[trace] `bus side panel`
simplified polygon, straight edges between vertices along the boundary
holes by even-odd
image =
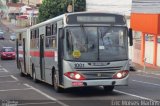
[[[36,77],[37,79],[41,80],[41,77],[40,77],[40,65],[39,65],[39,57],[38,54],[39,54],[39,51],[38,50],[32,49],[30,50],[30,55],[31,55],[30,61],[31,60],[31,68],[33,64],[34,67],[35,68]],[[31,73],[33,73],[32,71]],[[33,71],[33,70],[32,70]]]
[[[48,50],[50,51],[44,51],[46,52],[45,55],[45,76],[46,80],[45,81],[50,84],[52,84],[52,70],[53,66],[57,66],[57,61],[56,52],[58,52],[53,50],[53,49]]]
[[[31,43],[30,48],[31,48],[30,51],[31,58],[30,61],[31,66],[34,65],[36,76],[36,77],[38,80],[42,80],[41,77],[42,75],[40,67],[41,67],[40,64],[40,44],[39,42],[39,47],[35,48],[32,48],[32,44],[34,41],[33,42],[31,38],[30,45]],[[46,34],[45,33],[45,27],[43,26],[39,28],[39,36],[42,35]],[[39,37],[39,41],[40,43],[40,39]],[[33,73],[32,71],[31,73]]]
[[[30,35],[30,30],[27,30],[27,35],[29,35],[29,36],[26,37],[27,41],[26,39],[26,72],[30,75],[32,75],[30,68]]]

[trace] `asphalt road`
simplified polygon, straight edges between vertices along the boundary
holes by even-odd
[[[69,89],[67,90],[63,93],[56,93],[51,85],[46,84],[41,82],[37,83],[34,83],[30,77],[21,77],[18,70],[16,66],[15,60],[0,60],[0,99],[1,101],[0,106],[123,106],[143,106],[141,105],[150,106],[160,106],[160,102],[158,102],[160,99],[160,74],[152,74],[136,71],[138,72],[130,72],[129,85],[127,86],[123,86],[115,87],[114,91],[110,93],[104,92],[104,90],[100,87],[85,88]],[[9,40],[9,37],[10,33],[6,32],[6,40],[2,41],[1,39],[0,44],[0,48],[4,46],[10,46],[15,47],[15,42]],[[7,30],[2,26],[0,26],[0,29]]]

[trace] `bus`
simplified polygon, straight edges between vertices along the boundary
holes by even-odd
[[[132,30],[127,27],[126,20],[124,16],[119,14],[108,13],[86,12],[77,12],[73,13],[67,13],[48,20],[33,26],[17,31],[17,38],[16,42],[17,54],[17,66],[22,76],[28,75],[32,77],[34,82],[41,81],[53,85],[55,91],[60,92],[68,88],[80,87],[97,86],[101,86],[107,91],[113,91],[115,86],[128,85],[129,69],[128,46],[129,42],[132,47]]]

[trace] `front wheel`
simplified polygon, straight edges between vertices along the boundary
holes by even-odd
[[[107,92],[112,92],[114,88],[114,86],[103,86],[104,90]]]
[[[60,93],[64,91],[64,89],[58,86],[58,77],[55,71],[52,75],[53,75],[53,85],[56,92]]]

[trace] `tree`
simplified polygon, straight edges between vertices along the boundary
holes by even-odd
[[[57,16],[63,14],[67,12],[67,6],[70,4],[72,4],[72,0],[43,0],[43,1],[39,9],[39,14],[38,19],[39,17],[39,22],[45,21],[46,20]],[[86,0],[74,0],[75,4],[75,12],[81,11],[85,11],[86,9]]]
[[[15,3],[19,2],[19,0],[12,0],[13,3]]]
[[[75,4],[74,2],[74,10],[75,12],[86,11],[86,0],[74,0]]]

